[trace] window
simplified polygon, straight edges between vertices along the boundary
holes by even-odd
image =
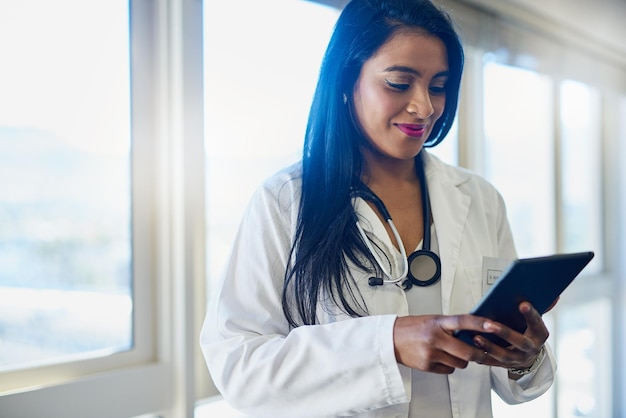
[[[459,155],[458,144],[459,140],[458,133],[458,119],[455,120],[449,132],[444,140],[436,146],[428,149],[429,152],[448,164],[457,165],[459,164]]]
[[[484,68],[484,87],[485,175],[502,194],[507,205],[508,215],[520,256],[545,255],[557,251],[554,232],[555,218],[555,185],[553,181],[555,168],[554,155],[554,113],[553,84],[549,77],[532,71],[496,63],[487,56]]]
[[[597,273],[602,263],[602,181],[601,158],[603,146],[602,142],[601,121],[602,105],[598,91],[581,82],[566,80],[560,84],[560,114],[561,134],[560,165],[562,229],[560,236],[562,243],[562,250],[566,252],[594,250],[598,255],[586,272],[590,272],[592,267]]]
[[[129,417],[150,412],[184,416],[194,392],[182,377],[195,368],[186,348],[193,344],[189,311],[195,307],[176,284],[190,282],[191,274],[179,266],[194,265],[191,255],[199,252],[187,244],[190,256],[180,261],[177,244],[187,238],[181,225],[181,205],[189,219],[189,196],[178,199],[180,171],[187,174],[188,166],[181,164],[174,132],[181,106],[180,78],[198,84],[191,68],[201,68],[202,54],[189,54],[196,60],[179,73],[171,69],[182,27],[190,34],[200,19],[197,2],[186,4],[191,13],[166,19],[168,4],[146,0],[123,1],[29,0],[0,4],[0,52],[4,60],[0,70],[0,284],[0,414],[15,418],[53,416],[68,418],[123,416]],[[188,131],[198,132],[202,145],[202,128],[187,122]],[[190,134],[185,145],[195,141]]]
[[[592,276],[603,272],[603,249],[602,178],[601,159],[603,144],[601,112],[602,102],[598,91],[582,82],[565,80],[529,69],[504,65],[498,62],[496,54],[486,54],[483,68],[485,153],[484,174],[501,192],[507,205],[509,218],[520,256],[527,257],[545,255],[557,252],[594,251],[596,256],[572,287],[567,289],[556,308],[544,316],[551,333],[549,342],[555,351],[560,371],[556,383],[546,395],[526,404],[510,407],[494,397],[494,412],[497,417],[545,415],[546,411],[553,411],[553,416],[609,416],[611,400],[609,389],[611,380],[610,351],[611,308],[605,278]],[[577,368],[586,383],[572,378],[562,368]],[[581,319],[593,312],[593,325]],[[584,279],[593,279],[593,290],[589,287],[591,282]]]
[[[322,58],[339,10],[307,1],[279,0],[268,2],[246,0],[238,2],[207,2],[205,6],[205,79],[207,198],[209,283],[215,284],[221,272],[245,206],[252,193],[263,180],[287,164],[297,161],[300,157],[309,110]],[[231,16],[236,20],[236,24],[224,16]],[[241,27],[246,27],[246,35],[241,34]]]
[[[611,346],[605,342],[611,340],[611,304],[609,298],[596,298],[587,300],[581,299],[575,304],[570,304],[559,308],[557,328],[557,356],[559,360],[559,373],[557,377],[557,393],[559,417],[611,417],[612,394],[610,388],[612,365],[606,360],[612,357]]]
[[[0,371],[106,355],[127,350],[133,346],[132,320],[130,131],[128,9],[124,1],[92,3],[65,0],[61,2],[24,2],[0,5],[0,53],[3,57],[0,82],[0,244],[0,336],[3,342],[0,354]]]
[[[65,1],[61,2],[22,2],[12,5],[4,4],[0,13],[0,53],[3,57],[0,79],[0,162],[0,219],[0,336],[2,343],[0,371],[105,355],[129,349],[133,345],[132,318],[130,152],[130,130],[128,8],[125,2],[90,3]],[[73,9],[75,14],[64,13],[67,8]]]

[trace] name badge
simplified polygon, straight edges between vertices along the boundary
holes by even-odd
[[[503,272],[504,270],[513,260],[500,258],[488,257],[483,257],[482,272],[482,293],[483,295],[488,292],[491,287],[496,282]]]

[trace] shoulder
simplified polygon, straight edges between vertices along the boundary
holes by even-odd
[[[301,193],[302,177],[302,166],[301,162],[297,162],[283,168],[272,175],[264,181],[256,193],[280,201],[288,200],[289,201],[298,200]]]
[[[469,185],[476,186],[487,189],[495,190],[495,187],[488,181],[477,173],[466,168],[449,164],[444,162],[435,155],[426,152],[424,156],[426,174],[429,180],[434,179],[438,182],[450,184],[459,187],[465,187]]]
[[[301,192],[302,165],[299,161],[286,167],[276,172],[262,182],[253,194],[250,202],[248,211],[256,212],[260,215],[263,213],[275,221],[277,217],[286,217],[290,219],[297,215]]]
[[[260,188],[269,191],[274,191],[279,190],[286,186],[300,188],[302,175],[302,163],[298,161],[279,170],[265,180]]]
[[[434,155],[426,152],[424,157],[426,174],[428,178],[429,183],[431,182],[456,188],[465,193],[477,197],[481,197],[501,201],[501,195],[494,185],[480,175],[475,172],[465,168],[449,164],[444,162]]]

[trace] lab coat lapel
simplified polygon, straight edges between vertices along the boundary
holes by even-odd
[[[443,314],[450,314],[450,303],[455,273],[459,263],[459,254],[464,230],[468,217],[471,201],[471,197],[460,190],[458,186],[465,181],[467,177],[445,169],[442,163],[434,157],[428,155],[426,159],[426,175],[428,184],[431,207],[436,228],[439,247],[439,254],[442,261],[442,306]]]

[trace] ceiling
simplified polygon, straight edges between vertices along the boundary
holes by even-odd
[[[609,55],[613,61],[617,62],[622,66],[626,67],[626,9],[626,0],[476,0],[435,0],[444,4],[458,2],[477,8],[494,15],[498,15],[530,25],[537,27],[549,32],[558,32],[559,36],[566,37],[570,36],[572,41],[584,43],[584,48],[595,48],[602,49],[604,55]],[[348,0],[309,0],[335,7],[340,8],[347,4]]]

